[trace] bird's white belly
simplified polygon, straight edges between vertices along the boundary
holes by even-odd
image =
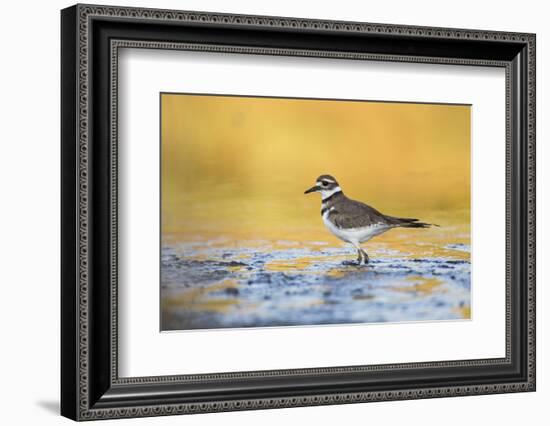
[[[328,216],[329,212],[327,211],[322,217],[325,225],[331,233],[342,240],[353,244],[357,244],[365,242],[378,235],[390,229],[390,226],[383,224],[377,224],[365,227],[343,229],[336,226],[328,220]]]

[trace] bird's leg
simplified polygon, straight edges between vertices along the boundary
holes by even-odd
[[[357,249],[358,255],[357,261],[359,265],[364,264],[364,265],[368,264],[369,260],[369,258],[366,252],[361,248],[359,244],[354,244],[355,248]]]
[[[368,264],[370,259],[369,258],[368,254],[362,249],[360,247],[360,253],[362,254],[363,260],[363,264]]]

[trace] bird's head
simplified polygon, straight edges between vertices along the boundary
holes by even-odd
[[[320,175],[316,180],[316,184],[312,187],[305,191],[304,194],[315,192],[320,192],[323,200],[327,198],[338,192],[341,192],[341,189],[338,183],[334,177],[330,175]]]

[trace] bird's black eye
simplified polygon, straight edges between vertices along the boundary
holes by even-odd
[[[328,186],[328,182],[324,181],[323,182],[322,180],[321,185],[324,187]]]

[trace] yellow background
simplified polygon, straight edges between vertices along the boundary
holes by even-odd
[[[320,198],[318,194],[304,195],[304,190],[312,186],[319,175],[330,174],[336,177],[347,196],[367,203],[386,214],[413,217],[441,225],[439,229],[423,230],[425,236],[453,237],[453,241],[469,242],[470,194],[470,106],[452,105],[314,100],[163,94],[161,98],[162,148],[162,235],[176,235],[186,239],[207,239],[223,236],[239,239],[264,239],[294,241],[326,241],[334,245],[339,242],[325,230],[320,217]]]

